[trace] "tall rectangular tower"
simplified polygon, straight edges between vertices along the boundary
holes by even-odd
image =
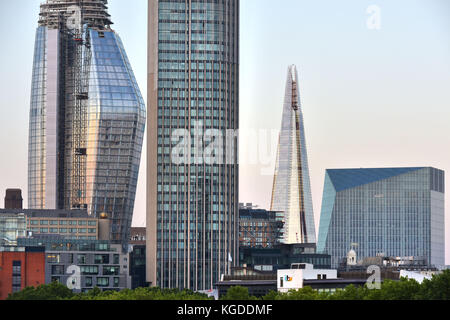
[[[216,145],[222,161],[207,161],[206,152],[212,142],[209,133],[213,132],[225,135],[238,129],[239,111],[239,0],[149,0],[148,102],[150,111],[148,119],[147,218],[147,279],[152,285],[167,288],[188,288],[194,290],[209,290],[219,279],[221,274],[229,272],[231,266],[238,262],[238,167],[237,142],[226,148],[220,142]],[[174,148],[180,143],[180,134],[184,137],[187,153],[184,161],[174,161],[177,155]]]
[[[106,212],[111,220],[111,240],[125,244],[129,239],[146,117],[145,105],[120,38],[111,27],[112,23],[108,14],[106,0],[48,0],[42,3],[35,44],[30,111],[28,176],[28,196],[30,209],[87,209],[91,215],[97,216]]]

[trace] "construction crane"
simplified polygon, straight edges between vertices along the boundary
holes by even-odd
[[[68,45],[73,49],[73,59],[69,70],[72,80],[72,100],[73,104],[72,117],[72,158],[71,181],[71,199],[70,201],[71,209],[87,209],[86,184],[87,140],[87,113],[89,94],[89,81],[91,61],[91,46],[88,28],[83,25],[83,1],[78,1],[77,4],[80,9],[80,19],[81,23],[69,32],[67,40],[69,41]]]

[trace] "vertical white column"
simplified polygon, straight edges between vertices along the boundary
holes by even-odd
[[[59,95],[58,91],[59,85],[59,30],[55,29],[56,30],[48,30],[47,47],[47,74],[46,103],[46,112],[45,119],[46,127],[45,131],[46,151],[45,199],[45,209],[57,209],[58,177],[58,117]]]

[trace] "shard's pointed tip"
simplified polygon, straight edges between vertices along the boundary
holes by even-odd
[[[289,66],[289,73],[293,82],[297,82],[297,69],[295,64],[293,64]]]

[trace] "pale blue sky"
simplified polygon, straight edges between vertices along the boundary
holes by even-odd
[[[241,78],[240,98],[241,128],[264,129],[279,129],[287,68],[288,64],[296,64],[299,70],[301,96],[304,113],[316,223],[318,228],[325,168],[424,166],[433,166],[447,171],[446,183],[450,185],[450,0],[315,0],[241,0]],[[19,186],[27,197],[27,152],[29,96],[34,39],[40,0],[0,0],[2,43],[0,53],[0,146],[2,151],[0,162],[0,196],[2,202],[5,188]],[[110,0],[109,11],[115,24],[114,29],[120,34],[143,94],[146,95],[146,43],[147,5],[145,0]],[[241,165],[240,200],[244,202],[254,202],[265,208],[269,206],[272,176],[261,174],[261,166]],[[145,153],[144,149],[135,209],[134,226],[145,225]],[[368,5],[377,5],[381,10],[381,30],[369,30],[366,25]],[[446,218],[447,265],[450,260],[450,220]],[[450,207],[450,192],[446,194],[446,216]],[[242,139],[243,148],[249,143]]]

